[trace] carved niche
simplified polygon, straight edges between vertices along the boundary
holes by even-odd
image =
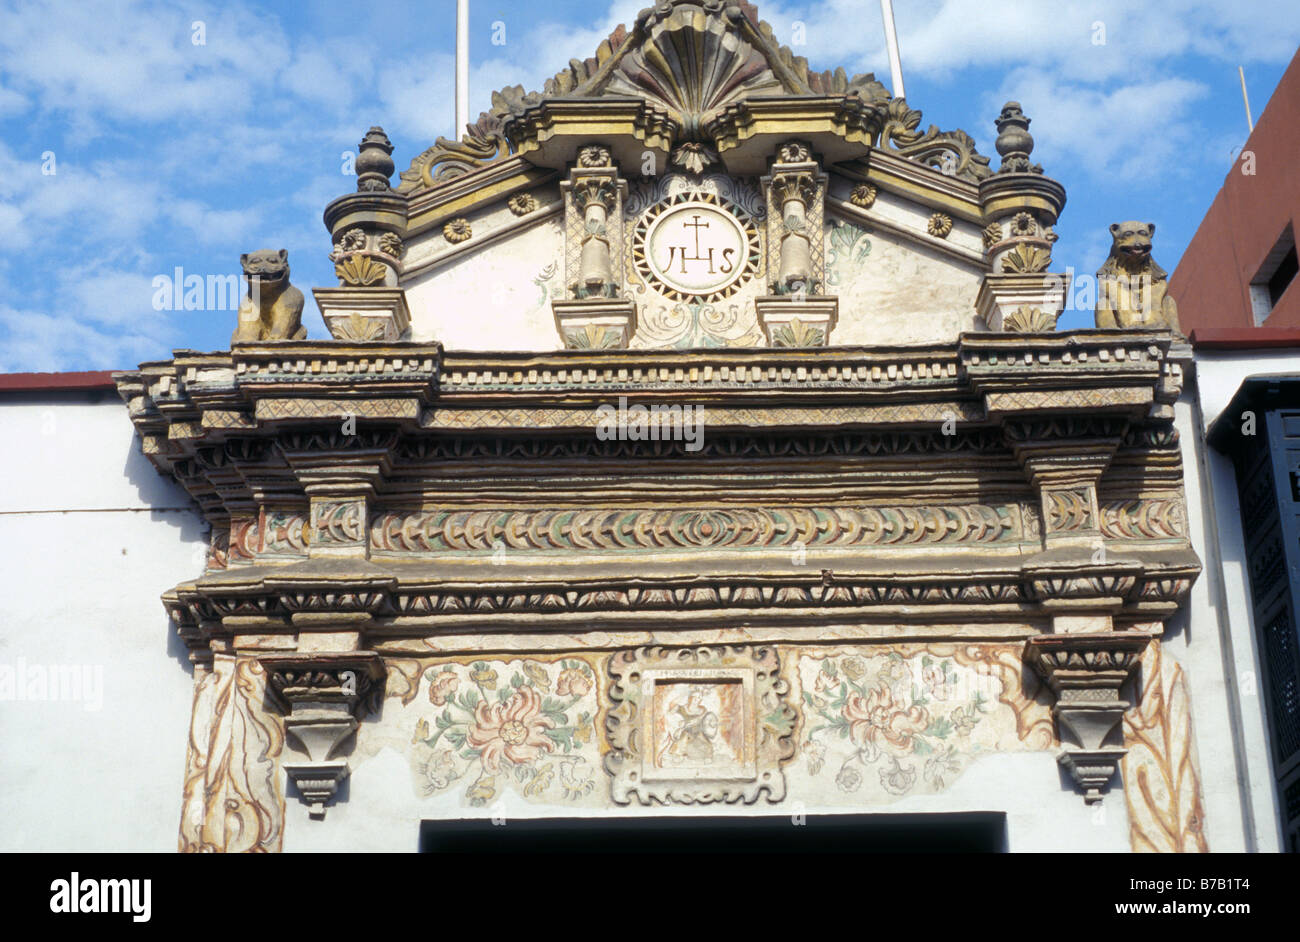
[[[636,304],[623,296],[625,285],[623,203],[627,193],[627,182],[621,178],[608,148],[598,143],[581,147],[567,180],[561,184],[565,206],[565,274],[568,297],[552,302],[556,325],[567,348],[626,348],[636,330]]]

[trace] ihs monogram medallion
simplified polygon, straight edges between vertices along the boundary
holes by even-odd
[[[759,233],[752,216],[731,201],[712,193],[699,191],[680,192],[649,208],[637,222],[633,243],[633,262],[639,274],[663,296],[673,300],[717,301],[731,296],[758,272],[762,257]]]

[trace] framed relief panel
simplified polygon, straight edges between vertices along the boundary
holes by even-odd
[[[774,648],[721,647],[645,648],[615,653],[610,660],[611,687],[607,726],[612,749],[606,760],[614,802],[668,803],[753,802],[763,793],[772,802],[784,798],[785,784],[780,762],[793,754],[794,712],[783,699],[788,687],[779,675],[779,662]]]

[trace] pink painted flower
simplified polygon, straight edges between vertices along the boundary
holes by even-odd
[[[591,680],[585,672],[579,668],[570,668],[562,671],[559,676],[556,687],[556,695],[561,696],[584,696],[591,690]]]
[[[524,764],[555,750],[555,743],[544,731],[555,726],[554,720],[540,712],[541,696],[531,685],[523,684],[505,702],[490,703],[482,699],[475,709],[475,724],[470,727],[466,739],[467,744],[481,750],[480,755],[485,770],[494,774],[499,770],[502,758],[512,764]]]
[[[915,736],[925,730],[929,723],[928,713],[924,708],[914,705],[906,709],[896,705],[888,687],[881,683],[864,697],[854,692],[847,697],[842,713],[849,724],[851,739],[875,754],[881,744],[887,744],[901,751],[911,751]]]
[[[458,679],[453,671],[442,671],[431,680],[429,691],[429,699],[434,705],[441,706],[445,705],[448,699],[455,694],[458,684]]]
[[[941,664],[932,663],[924,668],[922,674],[923,682],[928,693],[936,700],[948,700],[951,688]]]

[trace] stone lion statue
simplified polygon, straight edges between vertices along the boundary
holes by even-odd
[[[238,324],[231,341],[299,340],[306,337],[306,330],[300,322],[305,300],[302,292],[290,284],[286,249],[279,250],[261,250],[241,255],[241,265],[248,284],[248,292],[241,302],[238,312]]]
[[[1098,289],[1095,317],[1096,326],[1100,328],[1166,327],[1182,337],[1175,300],[1167,294],[1167,274],[1151,257],[1152,240],[1155,230],[1155,224],[1125,221],[1109,226],[1113,241],[1108,258],[1097,273]]]

